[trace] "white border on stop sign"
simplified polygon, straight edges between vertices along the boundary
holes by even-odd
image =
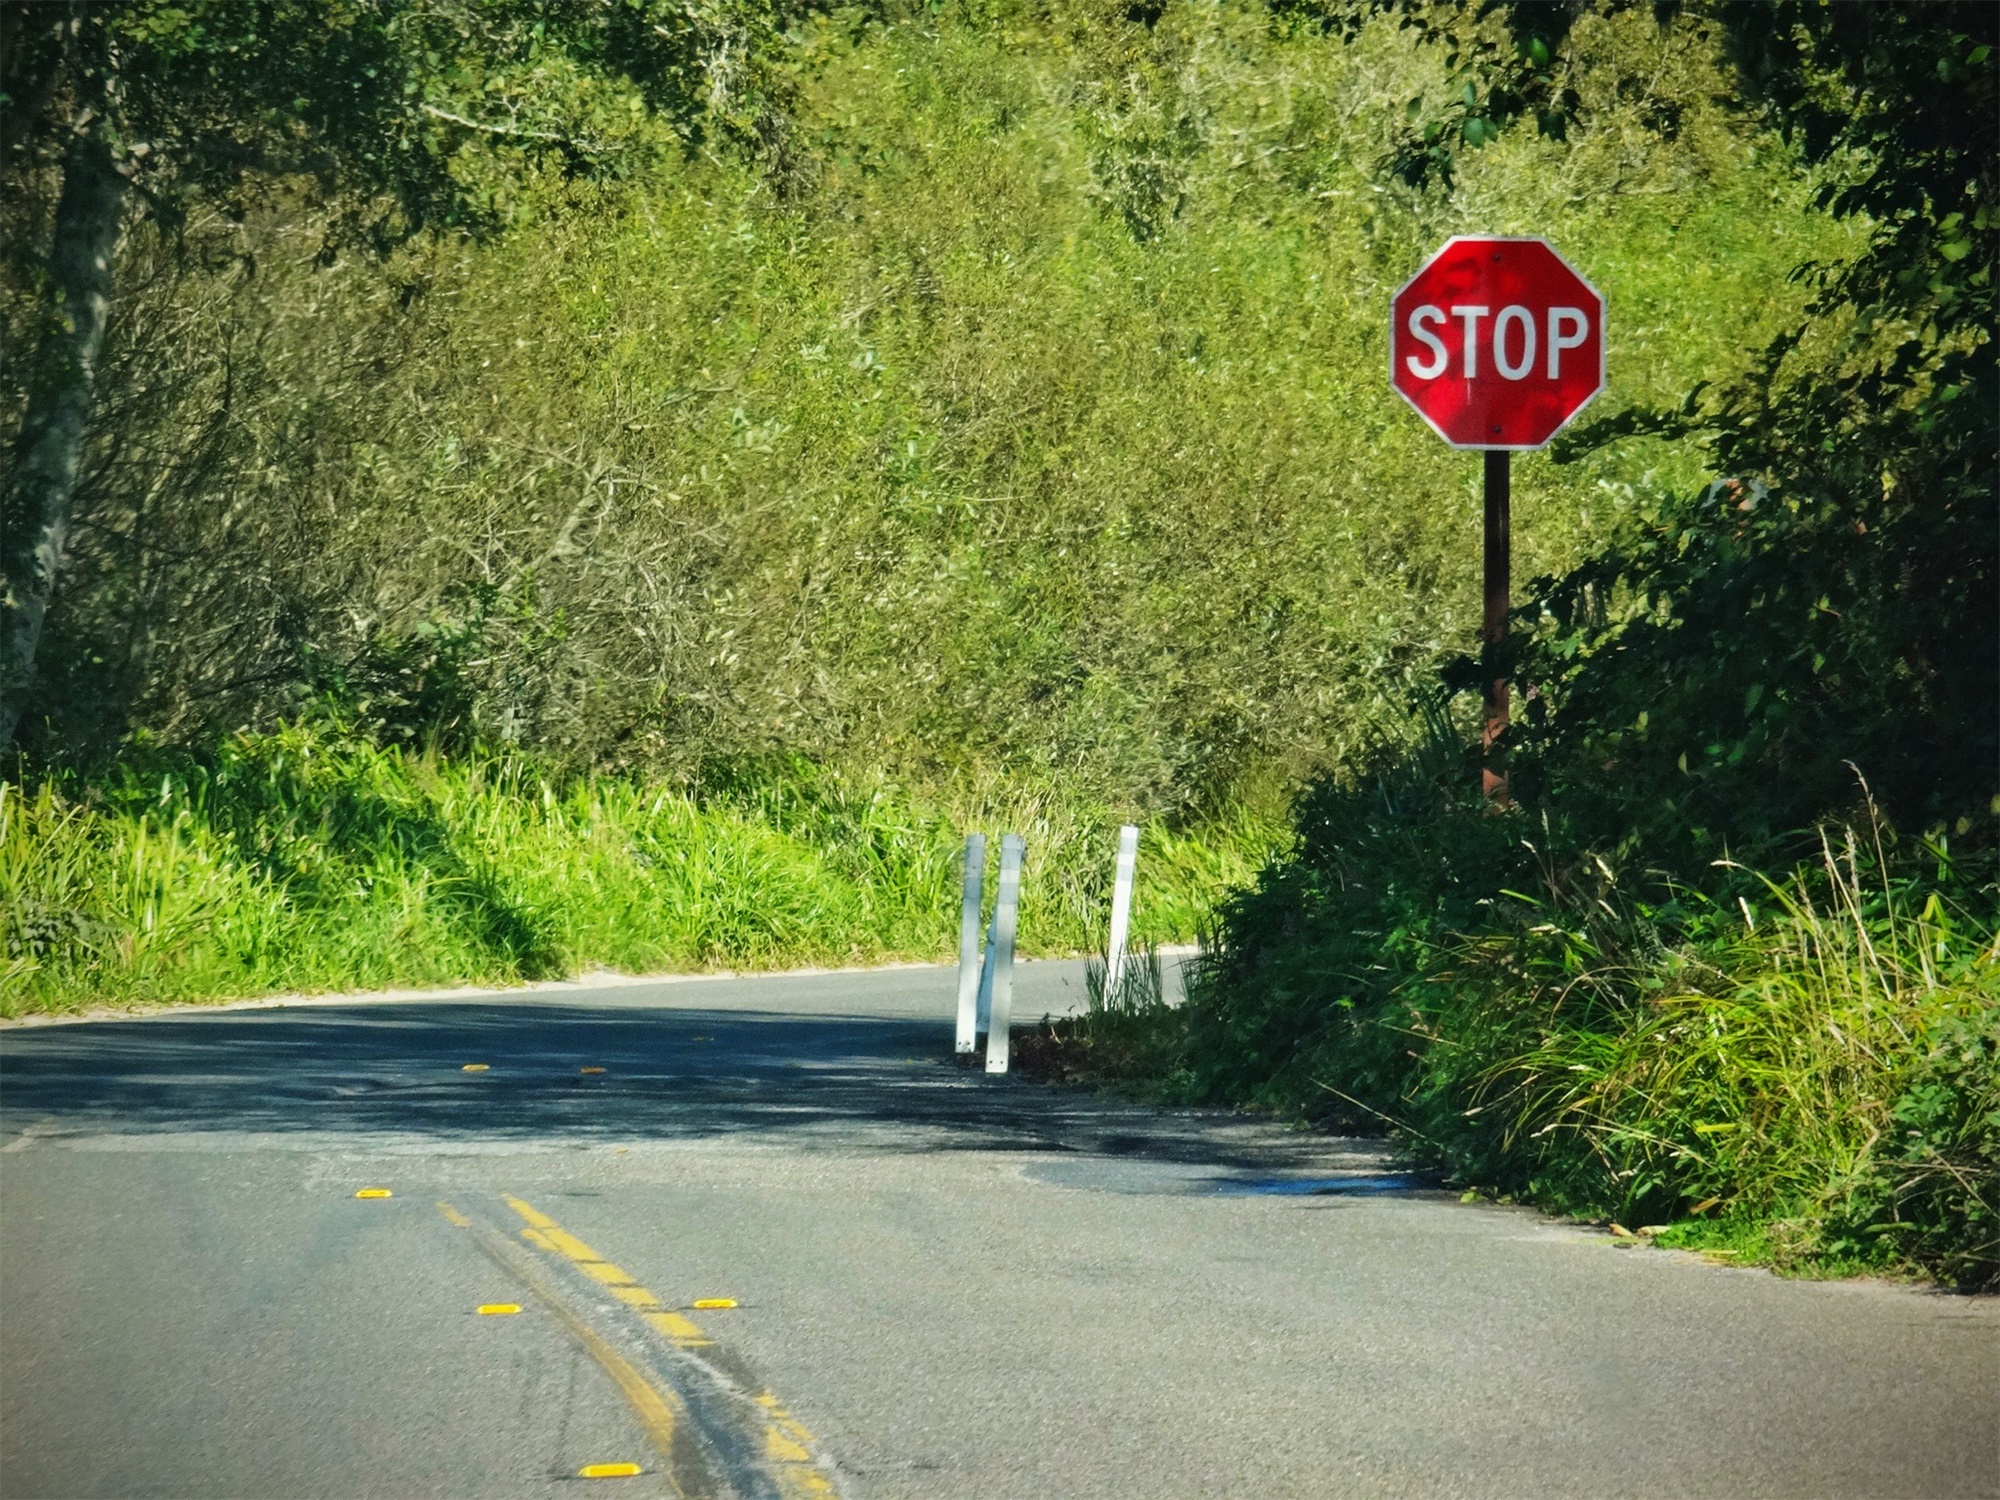
[[[1544,237],[1477,234],[1452,235],[1392,293],[1390,336],[1388,342],[1388,370],[1391,388],[1429,428],[1453,449],[1464,451],[1537,451],[1545,447],[1603,393],[1608,384],[1608,298]],[[1467,242],[1490,244],[1540,244],[1597,299],[1600,313],[1598,335],[1600,358],[1597,387],[1539,443],[1523,444],[1457,443],[1447,436],[1396,382],[1395,306],[1398,299],[1439,259],[1458,244]]]

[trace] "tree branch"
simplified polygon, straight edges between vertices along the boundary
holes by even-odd
[[[562,134],[481,122],[430,104],[419,106],[425,114],[476,132],[499,137],[540,141],[562,146],[568,149],[589,154],[604,154],[619,151],[622,147],[608,143],[584,140]]]

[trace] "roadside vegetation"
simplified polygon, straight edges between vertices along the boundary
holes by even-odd
[[[187,189],[178,221],[128,226],[75,522],[17,742],[9,1006],[554,972],[569,964],[773,964],[947,952],[956,927],[940,894],[947,849],[972,825],[1030,835],[1029,952],[1090,947],[1087,894],[1110,868],[1095,852],[1123,820],[1142,822],[1163,895],[1140,906],[1146,934],[1175,941],[1276,843],[1292,787],[1368,753],[1407,687],[1460,645],[1477,614],[1477,480],[1440,456],[1378,377],[1385,298],[1438,238],[1477,225],[1552,232],[1624,308],[1613,401],[1661,402],[1705,374],[1742,371],[1807,300],[1790,267],[1847,253],[1852,231],[1810,207],[1811,184],[1788,154],[1740,131],[1717,99],[1721,63],[1629,16],[1596,28],[1590,46],[1657,75],[1643,97],[1591,85],[1594,124],[1564,150],[1523,137],[1484,153],[1453,199],[1378,180],[1413,96],[1445,89],[1449,70],[1384,18],[1348,43],[1269,12],[1187,10],[1144,24],[1115,9],[998,17],[797,15],[707,112],[590,118],[607,170],[454,146],[464,229],[356,243],[353,198],[286,177],[226,203]],[[751,926],[727,933],[696,912],[590,940],[512,918],[574,820],[521,811],[522,839],[464,846],[457,810],[544,789],[564,808],[608,797],[683,809],[686,840],[743,838],[834,862],[819,895],[722,896]],[[1648,485],[1698,482],[1694,447],[1641,434],[1577,464],[1522,463],[1519,546],[1534,570],[1572,568]],[[143,938],[145,905],[106,901],[126,857],[177,826],[259,938],[221,941],[203,918]],[[13,175],[6,368],[17,421],[33,385],[41,253],[62,172],[47,154]],[[832,798],[925,830],[886,863],[786,810]],[[583,125],[534,93],[507,96],[551,136]],[[1664,107],[1681,120],[1670,142],[1643,124]],[[501,51],[508,37],[466,33],[455,45]],[[600,868],[608,843],[562,857]]]
[[[1225,900],[1192,1001],[1181,1010],[1117,995],[1040,1042],[1059,1070],[1186,1102],[1245,1103],[1399,1135],[1411,1152],[1467,1188],[1617,1223],[1622,1231],[1806,1273],[1911,1270],[1975,1289],[2000,1287],[2000,886],[1996,830],[1995,401],[1992,331],[1994,14],[1952,5],[1834,11],[1780,5],[1719,11],[1751,118],[1803,145],[1807,162],[1845,162],[1821,201],[1868,237],[1846,265],[1806,267],[1813,303],[1749,374],[1650,413],[1631,407],[1564,437],[1555,456],[1579,458],[1620,434],[1648,430],[1694,438],[1711,456],[1707,483],[1658,489],[1613,524],[1591,561],[1532,582],[1511,653],[1449,663],[1411,699],[1410,733],[1317,782],[1296,804],[1293,841],[1248,891]],[[1519,5],[1473,72],[1453,129],[1414,132],[1401,166],[1441,190],[1477,137],[1561,115],[1561,18]],[[1513,802],[1483,805],[1453,696],[1503,672],[1524,711],[1505,748]]]
[[[1029,1049],[1056,1075],[1395,1132],[1462,1185],[1801,1269],[1906,1266],[1974,1286],[2000,1275],[2000,910],[1996,842],[1993,13],[1984,6],[1314,4],[888,7],[452,4],[261,11],[224,1],[69,9],[6,2],[8,116],[0,211],[0,438],[8,455],[1,705],[14,740],[0,799],[0,1012],[576,972],[943,958],[956,937],[955,853],[967,828],[1029,836],[1021,939],[1034,954],[1096,947],[1117,824],[1144,825],[1137,937],[1210,944],[1189,1005],[1170,1011],[1138,987]],[[1609,296],[1611,390],[1551,451],[1515,462],[1516,647],[1478,663],[1478,463],[1441,447],[1382,378],[1388,297],[1449,233],[1544,233]],[[1517,689],[1507,808],[1478,800],[1470,687],[1504,672]],[[104,289],[57,251],[89,180],[119,248]],[[102,348],[72,311],[103,291]]]
[[[1905,845],[1880,823],[1823,829],[1816,855],[1777,879],[1732,863],[1687,886],[1547,842],[1550,827],[1480,809],[1457,753],[1406,759],[1367,786],[1320,785],[1302,802],[1297,841],[1251,890],[1228,899],[1186,1006],[1166,1007],[1142,979],[1074,1021],[1046,1027],[1028,1055],[1044,1075],[1116,1086],[1175,1103],[1238,1103],[1402,1141],[1412,1157],[1470,1191],[1611,1223],[1667,1243],[1813,1275],[1914,1267],[1970,1288],[1993,1287],[2000,1264],[2000,945],[1991,854],[1957,855],[1941,834]]]
[[[6,894],[0,1015],[286,992],[563,978],[597,966],[636,972],[847,964],[947,957],[956,938],[962,829],[972,825],[1020,830],[1029,842],[1020,909],[1029,953],[1072,952],[1090,947],[1107,898],[1115,825],[1009,787],[1004,801],[932,805],[884,783],[842,780],[797,763],[688,789],[615,773],[558,776],[523,756],[484,752],[450,757],[373,744],[344,726],[310,723],[235,737],[207,757],[153,755],[81,784],[44,776],[31,790],[0,782],[0,891]],[[1244,825],[1149,831],[1138,936],[1154,944],[1186,941],[1221,891],[1246,880],[1271,843],[1275,830]]]

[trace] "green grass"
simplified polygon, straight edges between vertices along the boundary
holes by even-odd
[[[1964,906],[1926,882],[1887,877],[1883,858],[1850,837],[1783,882],[1762,881],[1761,901],[1693,914],[1670,941],[1628,915],[1620,930],[1569,900],[1538,901],[1489,933],[1447,946],[1403,992],[1425,1054],[1397,1105],[1438,1156],[1469,1180],[1504,1183],[1540,1203],[1632,1221],[1715,1214],[1725,1228],[1680,1230],[1687,1244],[1723,1242],[1747,1259],[1817,1270],[1891,1263],[1929,1229],[1934,1265],[1977,1283],[2000,1272],[2000,947],[1990,891]],[[1957,1051],[1966,1063],[1940,1083],[1937,1062]]]
[[[784,782],[668,789],[617,776],[552,777],[523,757],[438,758],[293,726],[269,735],[241,735],[203,764],[184,759],[97,785],[0,783],[0,910],[5,912],[0,1014],[300,991],[536,979],[602,966],[634,972],[838,964],[951,957],[957,937],[959,852],[966,829],[1020,831],[1028,841],[1019,939],[1026,954],[1080,952],[1099,940],[1117,826],[1029,796],[946,809],[792,766]],[[1271,834],[1247,820],[1194,832],[1146,831],[1136,929],[1149,942],[1183,941],[1216,894],[1252,872]]]

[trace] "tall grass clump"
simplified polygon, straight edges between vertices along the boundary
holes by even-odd
[[[1761,900],[1739,893],[1734,911],[1689,894],[1675,933],[1608,891],[1552,892],[1542,901],[1515,897],[1493,930],[1446,945],[1400,995],[1421,1051],[1395,1104],[1409,1131],[1462,1178],[1573,1211],[1643,1221],[1703,1216],[1679,1233],[1684,1243],[1725,1244],[1747,1232],[1763,1254],[1785,1263],[1882,1264],[1897,1252],[1974,1283],[2000,1274],[2000,953],[1991,891],[1969,891],[1950,869],[1942,883],[1892,868],[1846,829],[1786,880],[1755,879]]]
[[[1014,828],[1029,838],[1021,934],[1027,953],[1071,952],[1091,947],[1107,893],[1116,821],[1028,797],[949,808],[798,764],[691,785],[652,785],[632,776],[564,774],[523,755],[482,752],[452,757],[376,744],[336,730],[297,724],[266,734],[239,734],[210,757],[168,756],[99,781],[0,782],[0,1013],[301,990],[537,979],[601,965],[635,972],[847,963],[945,956],[956,933],[959,853],[967,827]],[[1254,868],[1269,835],[1244,820],[1206,831],[1156,832],[1160,855],[1142,871],[1140,933],[1157,942],[1191,936],[1190,915]]]

